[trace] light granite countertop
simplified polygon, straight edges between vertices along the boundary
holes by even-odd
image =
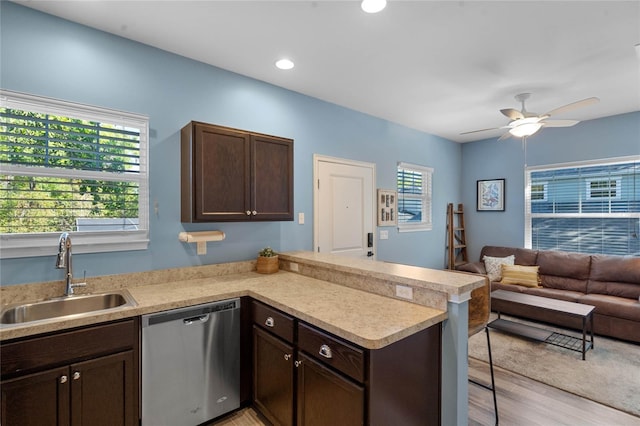
[[[447,301],[465,300],[473,289],[483,286],[485,278],[473,275],[398,264],[303,251],[279,253],[279,272],[267,275],[255,273],[255,261],[248,261],[180,268],[89,278],[86,287],[79,289],[78,293],[95,293],[120,290],[129,292],[136,302],[136,306],[118,308],[77,316],[12,325],[0,325],[0,341],[57,331],[238,297],[249,296],[365,348],[379,349],[447,319]],[[64,291],[64,282],[53,282],[0,287],[1,304],[25,303],[60,296]],[[398,285],[411,294],[411,302],[397,296]]]
[[[208,277],[171,280],[167,282],[128,286],[122,283],[119,287],[127,290],[137,302],[137,306],[116,309],[78,318],[48,320],[13,326],[1,326],[0,331],[0,341],[126,318],[145,314],[243,296],[252,297],[365,348],[378,349],[445,320],[448,316],[444,310],[407,302],[282,270],[274,274],[264,275],[253,272],[232,273]]]

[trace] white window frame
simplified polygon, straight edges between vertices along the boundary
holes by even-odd
[[[640,213],[582,213],[582,203],[579,199],[580,208],[578,213],[531,213],[531,176],[532,172],[547,170],[605,165],[613,165],[623,163],[636,162],[640,161],[640,156],[629,156],[625,157],[620,157],[587,161],[573,162],[539,166],[525,167],[525,211],[524,248],[532,248],[532,220],[534,217],[541,218],[547,217],[570,218],[578,217],[583,218],[640,218]],[[621,194],[621,191],[617,191],[617,195]],[[605,198],[596,198],[600,200]],[[621,185],[621,182],[616,184]]]
[[[422,194],[409,196],[412,198],[417,198],[421,200],[422,213],[421,222],[417,223],[402,223],[398,222],[398,232],[409,232],[428,231],[432,230],[432,185],[434,169],[432,168],[405,162],[398,162],[396,170],[396,180],[398,169],[405,169],[413,172],[422,174],[423,180]],[[398,190],[398,196],[399,200],[404,194],[401,193],[396,181],[396,186]]]
[[[0,89],[0,106],[9,108],[94,121],[107,122],[140,129],[140,144],[139,173],[127,175],[127,180],[135,181],[139,184],[138,215],[139,221],[138,230],[130,231],[71,232],[74,253],[92,253],[137,250],[144,250],[148,248],[149,238],[149,194],[148,171],[148,152],[149,118],[144,115],[114,110]],[[57,253],[57,248],[60,232],[45,233],[0,233],[0,258],[15,258],[45,256]],[[104,175],[97,172],[12,165],[2,164],[2,174],[15,174],[35,176],[74,177],[78,176],[87,179],[104,179]]]

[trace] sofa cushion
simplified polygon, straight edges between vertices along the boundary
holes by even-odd
[[[468,262],[463,264],[455,266],[455,269],[458,271],[467,272],[486,275],[486,271],[484,266],[484,262]]]
[[[515,255],[515,264],[530,266],[536,265],[537,251],[529,249],[509,247],[493,246],[484,246],[481,251],[480,258],[481,260],[485,255],[493,257],[505,257],[511,255]]]
[[[633,321],[640,322],[640,303],[636,298],[636,300],[600,294],[588,294],[580,297],[579,301],[582,303],[595,306],[595,310],[598,314],[627,319]]]
[[[483,256],[482,260],[483,260],[488,277],[492,281],[500,281],[502,277],[502,265],[514,265],[515,257],[514,255],[510,255],[505,257],[501,257]]]
[[[639,300],[640,296],[640,257],[625,257],[598,255],[593,255],[592,260],[590,277],[587,288],[587,293],[597,293]]]
[[[555,251],[540,251],[537,258],[537,262],[540,267],[541,285],[544,287],[575,291],[587,293],[587,282],[590,270],[591,256],[585,254]]]
[[[527,287],[538,287],[540,279],[538,273],[539,266],[510,265],[504,264],[502,266],[502,278],[501,283],[506,284],[515,284]]]

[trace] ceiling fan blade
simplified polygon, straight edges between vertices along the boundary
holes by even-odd
[[[471,131],[460,133],[460,135],[463,135],[475,133],[487,131],[490,131],[500,129],[498,128],[486,128],[488,129],[483,129]]]
[[[512,120],[515,120],[525,118],[525,117],[522,112],[511,108],[506,108],[508,109],[501,109],[500,112],[504,115]]]
[[[577,120],[547,120],[542,122],[543,126],[546,127],[570,127],[575,125],[579,123],[581,121]]]
[[[501,135],[499,139],[498,137],[498,141],[500,141],[505,140],[511,137],[511,134],[509,132],[505,132],[502,136]]]
[[[595,97],[591,97],[565,105],[550,111],[543,115],[551,116],[562,113],[578,108],[583,107],[594,104],[599,102],[599,98]]]

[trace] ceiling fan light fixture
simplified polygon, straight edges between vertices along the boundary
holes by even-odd
[[[364,0],[361,2],[361,6],[362,10],[368,13],[377,13],[383,10],[386,6],[386,0]]]
[[[524,123],[517,125],[509,130],[510,134],[516,137],[526,137],[530,136],[534,134],[541,129],[543,123],[535,122],[527,122],[529,123]]]

